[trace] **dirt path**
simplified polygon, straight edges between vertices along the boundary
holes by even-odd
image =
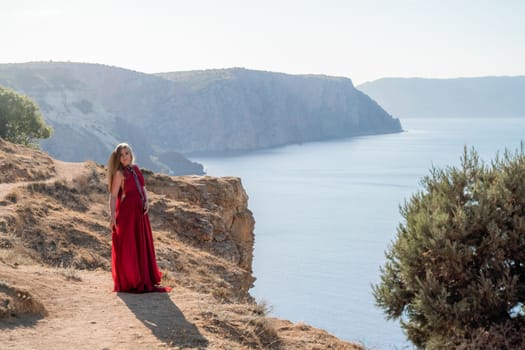
[[[5,199],[4,198],[9,194],[13,192],[16,188],[29,185],[33,183],[50,183],[59,180],[63,180],[70,181],[88,171],[85,163],[79,163],[59,161],[60,160],[53,160],[56,172],[56,175],[45,180],[41,181],[23,181],[11,183],[0,183],[0,201]],[[10,213],[12,209],[13,205],[0,205],[0,217],[4,216]]]
[[[113,293],[111,275],[106,271],[75,271],[82,281],[67,281],[61,269],[44,268],[39,266],[21,266],[16,269],[0,264],[0,280],[6,281],[12,286],[30,291],[47,309],[48,315],[42,319],[27,318],[0,322],[0,344],[2,349],[52,349],[56,350],[75,349],[157,349],[172,348],[197,349],[204,348],[208,342],[199,332],[195,325],[187,319],[188,315],[197,319],[206,305],[195,299],[195,293],[177,287],[170,293],[131,294],[125,293]]]
[[[74,178],[79,176],[87,171],[86,163],[65,162],[57,160],[53,160],[56,171],[56,175],[45,180],[41,181],[23,181],[11,183],[0,183],[0,199],[2,199],[9,193],[14,189],[18,187],[25,186],[32,183],[42,183],[40,182],[48,183],[63,179],[67,181],[71,181]]]

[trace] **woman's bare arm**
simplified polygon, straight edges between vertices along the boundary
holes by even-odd
[[[122,172],[121,171],[117,171],[114,176],[113,178],[109,200],[110,220],[110,228],[112,228],[117,225],[116,224],[116,218],[115,214],[116,208],[116,201],[120,188],[123,178]]]

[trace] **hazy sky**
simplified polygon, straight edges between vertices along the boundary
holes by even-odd
[[[313,73],[350,77],[356,84],[384,77],[447,77],[501,75],[525,75],[525,0],[280,0],[251,1],[247,0],[116,0],[0,0],[0,63],[36,61],[70,61],[108,64],[148,73],[168,71],[234,67],[284,72],[294,74]]]

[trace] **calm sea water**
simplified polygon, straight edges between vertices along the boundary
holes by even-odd
[[[288,146],[232,157],[192,159],[203,163],[207,173],[214,176],[230,175],[240,177],[250,198],[249,205],[256,219],[254,261],[255,286],[250,293],[259,300],[264,300],[273,306],[272,315],[298,322],[303,322],[325,329],[343,339],[361,342],[373,349],[408,349],[408,343],[398,324],[392,321],[386,321],[381,310],[375,307],[370,285],[379,282],[379,267],[385,263],[384,251],[395,237],[396,228],[402,219],[397,208],[419,188],[419,180],[428,173],[431,166],[459,165],[464,145],[475,147],[483,160],[490,161],[498,151],[518,148],[525,137],[525,118],[517,119],[402,119],[403,133],[352,138],[341,140]]]

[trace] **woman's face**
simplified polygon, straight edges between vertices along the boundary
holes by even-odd
[[[131,153],[129,149],[124,147],[120,151],[120,162],[123,167],[130,165],[131,161]]]

